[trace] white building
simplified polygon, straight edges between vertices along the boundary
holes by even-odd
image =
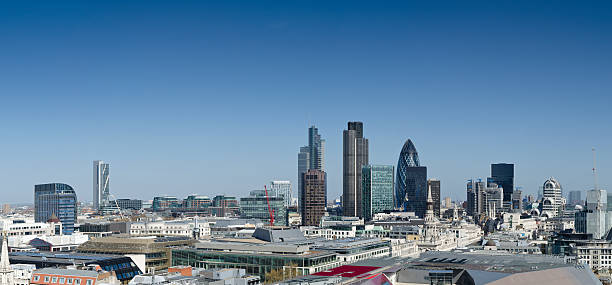
[[[47,223],[39,222],[35,222],[33,218],[7,218],[0,220],[0,230],[7,233],[9,237],[16,236],[43,235],[62,235],[62,226],[61,222],[51,222]]]
[[[290,181],[271,181],[270,185],[270,189],[273,193],[272,196],[281,196],[281,194],[284,198],[284,203],[285,207],[290,207],[292,203],[293,198],[292,194],[291,183]]]
[[[2,235],[2,250],[0,260],[0,285],[15,285],[14,275],[14,271],[11,266],[9,259],[7,242],[8,238],[5,232]]]
[[[560,184],[555,178],[550,178],[544,182],[543,187],[542,211],[540,216],[545,216],[549,218],[556,217],[558,216],[562,206],[563,206],[562,188]]]
[[[179,236],[192,237],[194,230],[195,222],[181,221],[154,221],[156,222],[133,223],[130,226],[130,235],[137,236]],[[210,236],[210,227],[208,227],[208,233]]]
[[[603,238],[607,231],[607,221],[606,217],[607,211],[607,190],[590,190],[587,192],[586,205],[586,209],[583,210],[576,213],[575,220],[575,230],[579,233],[583,233],[592,234],[594,239],[599,239]]]

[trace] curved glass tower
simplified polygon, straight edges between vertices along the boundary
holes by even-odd
[[[397,167],[395,197],[395,207],[407,211],[415,212],[416,215],[421,217],[425,214],[426,206],[426,202],[427,174],[426,167],[420,166],[418,154],[414,145],[409,138],[404,144],[400,153]]]

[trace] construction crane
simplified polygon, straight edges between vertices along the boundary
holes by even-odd
[[[270,220],[270,226],[274,226],[274,210],[271,208],[269,198],[268,191],[266,185],[264,185],[264,187],[267,203],[269,212]]]

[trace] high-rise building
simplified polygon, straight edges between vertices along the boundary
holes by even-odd
[[[483,206],[484,204],[483,198],[483,194],[485,190],[485,184],[482,180],[477,181],[470,179],[467,184],[467,198],[466,200],[467,204],[466,211],[468,215],[474,217],[478,216],[484,212]]]
[[[317,128],[313,125],[308,130],[308,146],[300,147],[300,150],[298,154],[298,201],[302,201],[300,188],[302,190],[303,182],[303,175],[307,170],[312,169],[324,171],[325,169],[325,140],[321,138]],[[302,207],[298,202],[298,208]]]
[[[318,128],[311,126],[308,131],[309,135],[309,143],[308,147],[309,147],[310,156],[309,169],[313,169],[325,171],[325,140],[321,139],[321,135],[318,132]]]
[[[495,164],[491,164],[491,176],[496,184],[502,187],[504,196],[503,198],[505,206],[509,208],[511,201],[512,194],[514,190],[514,164],[502,163]]]
[[[46,184],[35,185],[35,222],[47,222],[51,217],[55,216],[61,221],[62,225],[63,234],[72,234],[74,231],[74,226],[77,216],[77,197],[76,193],[72,187],[66,184],[60,183],[52,183]]]
[[[582,191],[570,191],[568,197],[569,205],[571,205],[573,206],[581,204],[581,195]]]
[[[512,208],[513,212],[517,211],[519,212],[523,210],[523,204],[522,195],[522,191],[517,189],[516,188],[512,194]]]
[[[343,216],[363,217],[362,200],[362,167],[369,164],[369,152],[368,139],[363,137],[363,122],[348,122],[348,129],[343,131],[343,197]]]
[[[270,222],[270,214],[272,213],[274,220],[274,226],[287,226],[287,208],[284,204],[285,202],[283,196],[275,196],[267,197],[265,191],[266,190],[255,190],[250,192],[250,196],[246,197],[240,198],[240,214],[241,218],[252,219],[252,218],[259,219],[266,222],[268,225]]]
[[[301,194],[301,190],[303,185],[303,174],[309,169],[310,159],[310,153],[308,145],[303,147],[300,147],[300,150],[298,154],[298,208],[301,208],[301,204],[300,204],[302,200]]]
[[[293,197],[292,195],[291,182],[289,181],[271,181],[270,186],[270,192],[272,192],[273,193],[269,195],[278,196],[282,196],[283,198],[285,207],[290,207],[292,202]]]
[[[448,209],[451,208],[452,208],[452,201],[450,197],[445,197],[444,200],[444,207]]]
[[[430,192],[433,202],[433,207],[434,213],[436,217],[440,217],[441,201],[440,193],[441,189],[440,184],[440,180],[436,179],[428,179],[427,181],[431,194]]]
[[[395,196],[395,203],[396,208],[409,212],[414,212],[418,217],[423,217],[426,210],[427,188],[427,168],[420,165],[418,154],[414,145],[409,138],[403,146],[399,156],[397,168]]]
[[[94,209],[99,210],[104,206],[108,206],[110,192],[109,191],[109,164],[103,162],[105,161],[97,160],[93,162],[93,199]]]
[[[299,191],[303,192],[301,196],[303,200],[299,203],[302,204],[301,211],[302,225],[309,226],[320,226],[321,219],[325,212],[326,195],[327,191],[326,186],[326,174],[324,171],[311,169],[303,174],[304,178],[303,188]]]
[[[362,195],[364,219],[369,221],[376,213],[380,213],[386,211],[390,211],[394,209],[393,201],[394,179],[394,167],[387,165],[367,165],[362,167]]]
[[[563,205],[562,200],[562,189],[560,184],[555,178],[550,178],[544,182],[542,190],[543,193],[542,208],[541,216],[545,216],[551,218],[559,216],[561,209]]]
[[[492,218],[499,214],[504,210],[503,203],[503,188],[497,185],[492,178],[488,178],[486,184],[481,179],[475,180],[470,179],[467,184],[467,206],[466,210],[467,214],[474,217],[478,217],[484,215]]]

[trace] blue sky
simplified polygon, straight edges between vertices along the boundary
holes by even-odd
[[[396,1],[215,1],[62,1],[0,2],[0,179],[5,202],[32,202],[34,183],[64,182],[76,187],[80,200],[92,200],[92,160],[101,159],[111,163],[111,192],[117,196],[150,199],[155,195],[224,194],[243,196],[274,179],[297,180],[296,160],[298,148],[307,143],[307,124],[316,124],[327,143],[328,197],[339,197],[342,187],[342,131],[349,120],[364,121],[364,133],[370,140],[370,161],[376,164],[394,164],[405,140],[411,137],[430,176],[442,180],[442,195],[465,200],[465,180],[489,175],[490,162],[516,163],[516,184],[531,194],[550,176],[557,177],[566,191],[592,188],[592,146],[597,149],[600,186],[609,188],[612,168],[611,100],[612,64],[612,7],[607,2],[537,1]]]

